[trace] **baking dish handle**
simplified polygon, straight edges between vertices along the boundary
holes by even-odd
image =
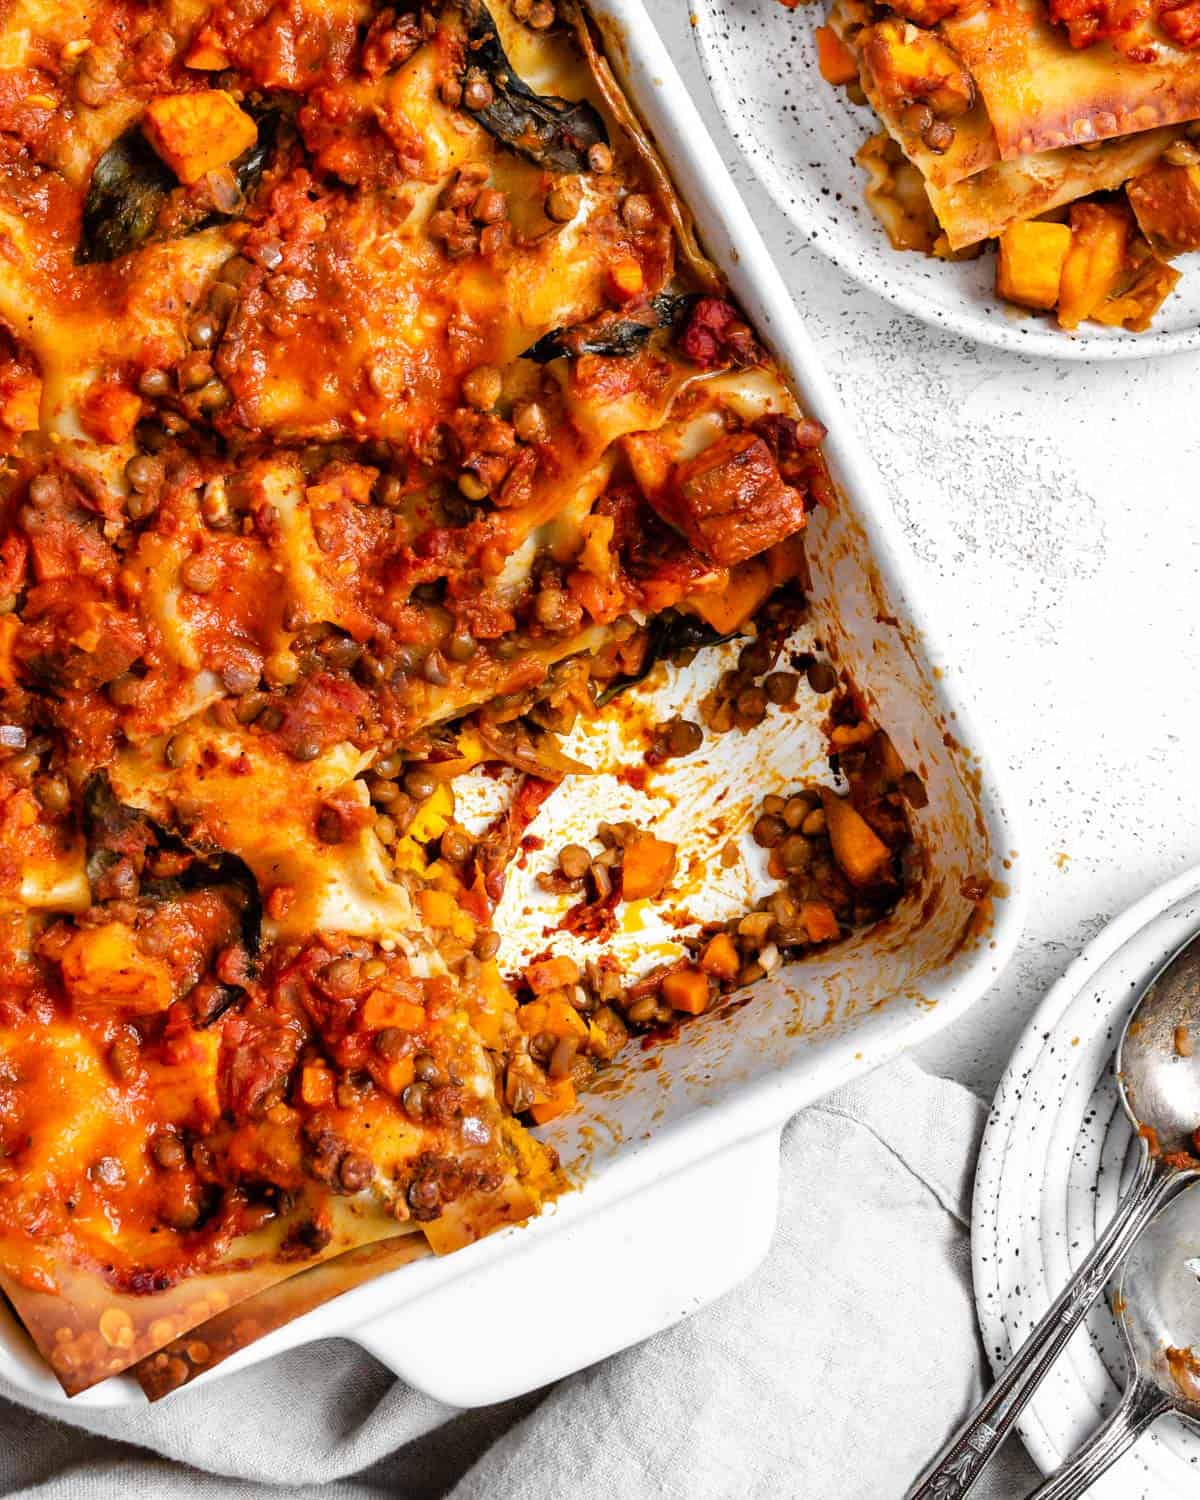
[[[759,1265],[769,1247],[777,1216],[780,1139],[777,1128],[727,1149],[575,1222],[543,1235],[517,1235],[513,1250],[347,1334],[414,1388],[460,1409],[494,1403],[532,1391],[668,1328],[735,1287]],[[529,1319],[518,1310],[531,1307],[571,1309],[569,1316]],[[514,1318],[520,1322],[521,1338],[513,1339]],[[603,1295],[587,1295],[588,1288],[603,1288]]]

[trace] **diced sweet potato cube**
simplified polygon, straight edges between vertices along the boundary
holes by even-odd
[[[427,927],[438,929],[449,928],[453,923],[456,907],[453,896],[448,892],[433,888],[426,888],[421,890],[418,897],[422,918]]]
[[[322,1065],[308,1065],[303,1068],[301,1076],[301,1098],[305,1104],[316,1107],[333,1104],[334,1096],[334,1083],[333,1076],[329,1069]]]
[[[529,965],[525,972],[526,979],[533,993],[540,996],[549,991],[560,989],[578,982],[580,977],[580,971],[575,961],[568,956],[560,956],[535,961]]]
[[[770,449],[760,437],[748,432],[724,435],[693,458],[679,464],[665,490],[648,497],[663,519],[679,530],[698,551],[715,563],[730,567],[754,556],[802,528],[806,520],[802,494],[784,483]]]
[[[570,1002],[560,993],[548,1001],[544,1029],[559,1037],[574,1036],[581,1039],[587,1036],[587,1023]]]
[[[257,1181],[268,1180],[285,1189],[296,1189],[306,1180],[301,1155],[301,1139],[299,1133],[286,1119],[272,1119],[269,1114],[263,1118],[246,1121],[232,1133],[227,1148],[229,1168],[234,1175]],[[154,1089],[156,1106],[160,1099],[159,1091]]]
[[[576,1094],[573,1082],[569,1077],[558,1080],[548,1080],[544,1093],[544,1097],[534,1102],[530,1108],[530,1114],[536,1123],[543,1124],[573,1109],[576,1102]]]
[[[0,429],[6,434],[17,435],[37,430],[40,420],[40,408],[43,385],[41,377],[34,371],[11,368],[0,372]]]
[[[730,980],[735,979],[741,967],[739,953],[729,933],[720,932],[713,936],[705,946],[700,961],[700,966],[704,971],[722,979]]]
[[[891,17],[865,29],[856,40],[866,73],[874,83],[884,103],[898,112],[911,102],[926,102],[939,117],[948,118],[964,114],[974,104],[975,90],[971,76],[954,50],[936,33],[914,25],[907,21]]]
[[[218,72],[231,67],[231,59],[218,34],[210,27],[204,26],[196,36],[184,60],[184,65],[192,70]]]
[[[361,1014],[362,1025],[368,1030],[380,1030],[393,1027],[410,1032],[418,1031],[425,1025],[427,1018],[425,1009],[422,1005],[407,997],[385,987],[381,987],[372,991],[364,1001]]]
[[[858,80],[858,67],[854,54],[830,26],[820,26],[815,29],[818,67],[823,79],[833,85],[842,85]]]
[[[1114,290],[1125,268],[1130,229],[1130,214],[1122,206],[1085,202],[1072,205],[1070,213],[1071,243],[1061,274],[1057,321],[1064,329],[1074,329],[1093,314]]]
[[[139,1014],[150,1014],[164,1010],[173,1002],[174,990],[171,974],[165,964],[145,953],[140,947],[132,930],[118,921],[83,930],[70,940],[62,955],[62,974],[68,992],[75,1003],[86,1006],[106,1006]]]
[[[398,1097],[413,1082],[415,1074],[415,1065],[413,1057],[405,1056],[386,1062],[373,1060],[371,1070],[373,1074],[387,1091]]]
[[[1157,256],[1166,259],[1200,248],[1200,165],[1176,165],[1161,160],[1155,167],[1127,184],[1126,195],[1142,232]]]
[[[821,793],[827,829],[835,861],[854,886],[865,887],[875,885],[890,875],[891,852],[848,799],[837,796],[831,789],[823,788]]]
[[[439,784],[431,795],[421,805],[416,816],[406,832],[405,838],[413,844],[426,844],[441,836],[452,821],[454,808],[453,796],[447,786]]]
[[[758,558],[752,558],[732,569],[723,588],[696,593],[687,600],[690,608],[721,635],[735,630],[751,617],[772,591],[773,583],[771,572],[766,562]]]
[[[600,577],[582,569],[572,569],[567,576],[567,590],[570,597],[584,609],[597,623],[604,624],[611,622],[627,610],[627,596],[623,587],[613,579]]]
[[[1033,309],[1048,310],[1057,304],[1062,270],[1071,246],[1072,236],[1068,224],[1029,221],[1010,225],[1000,237],[996,280],[997,295],[1007,301]]]
[[[182,183],[189,185],[198,181],[211,171],[230,164],[253,146],[257,139],[257,127],[252,117],[240,108],[231,95],[223,90],[203,90],[198,92],[161,96],[149,102],[143,120],[143,131],[157,153],[176,174]]]
[[[834,940],[840,935],[840,926],[835,913],[827,903],[816,901],[805,901],[800,903],[798,917],[812,943],[819,943]]]
[[[545,1029],[545,1022],[548,1011],[548,1007],[544,1001],[532,1001],[518,1007],[517,1014],[518,1024],[525,1033],[532,1036]]]
[[[543,999],[536,1000],[519,1007],[517,1015],[519,1025],[527,1035],[534,1036],[546,1031],[557,1037],[574,1036],[581,1038],[587,1036],[587,1024],[577,1010],[571,1005],[562,991],[552,991]]]
[[[708,975],[701,969],[688,967],[669,974],[663,979],[661,987],[662,998],[674,1009],[687,1014],[700,1014],[706,1009],[709,1002],[710,988]]]
[[[1132,332],[1142,332],[1148,329],[1156,312],[1181,278],[1181,272],[1150,255],[1128,284],[1108,297],[1092,314],[1092,321],[1103,325],[1123,327]]]
[[[644,274],[640,265],[636,260],[626,257],[616,260],[609,268],[607,276],[609,291],[617,302],[627,302],[640,295],[644,288]]]
[[[161,1120],[202,1129],[212,1125],[221,1115],[220,1061],[221,1035],[219,1027],[178,1033],[172,1037],[169,1062],[143,1054],[147,1083],[158,1116]]]
[[[141,415],[142,401],[138,394],[126,386],[112,380],[101,380],[92,383],[81,400],[79,410],[80,422],[87,434],[95,441],[102,444],[121,444],[130,437]]]
[[[624,850],[622,892],[627,901],[642,899],[656,899],[666,887],[674,873],[676,861],[676,845],[649,835],[638,835],[627,843]]]
[[[11,690],[17,685],[18,678],[13,656],[13,649],[21,628],[21,621],[16,614],[0,616],[0,688]]]

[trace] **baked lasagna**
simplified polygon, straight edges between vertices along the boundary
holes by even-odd
[[[911,856],[908,810],[924,793],[827,658],[786,645],[803,606],[805,516],[832,499],[821,438],[713,269],[580,10],[562,0],[457,0],[410,9],[358,0],[3,0],[0,25],[0,1286],[70,1394],[129,1367],[158,1395],[270,1326],[424,1249],[443,1254],[533,1215],[565,1185],[554,1149],[535,1134],[620,1059],[631,1034],[661,1035],[792,958],[876,919],[898,899]],[[768,796],[743,830],[765,859],[773,887],[749,909],[696,931],[681,954],[631,977],[603,949],[621,904],[663,900],[677,874],[675,844],[627,820],[551,852],[540,879],[570,907],[563,927],[591,956],[545,949],[503,969],[494,911],[538,809],[586,768],[561,742],[577,722],[618,710],[660,659],[687,657],[719,640],[730,657],[699,711],[646,729],[640,776],[819,695],[841,783]],[[467,782],[504,785],[507,801],[480,826],[461,813]]]
[[[1054,316],[1061,329],[1074,330],[1086,322],[1143,332],[1180,278],[1173,260],[1200,247],[1200,151],[1195,143],[1200,112],[1200,9],[1193,0],[899,0],[835,0],[826,23],[816,31],[821,76],[872,107],[883,129],[866,142],[856,157],[870,177],[865,196],[896,247],[951,259],[972,257],[996,242],[996,295],[1012,304]]]

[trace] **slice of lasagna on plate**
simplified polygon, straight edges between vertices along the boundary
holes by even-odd
[[[973,257],[994,240],[997,248],[996,294],[1009,303],[1050,315],[1067,331],[1088,323],[1143,332],[1180,278],[1173,260],[1200,246],[1200,151],[1194,143],[1200,111],[1200,9],[1193,1],[1144,0],[1129,6],[1096,0],[835,0],[825,25],[816,32],[822,76],[871,105],[884,129],[865,143],[856,158],[869,174],[866,196],[895,247],[945,258]]]

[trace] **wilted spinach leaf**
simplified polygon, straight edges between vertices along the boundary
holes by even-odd
[[[688,299],[663,293],[636,313],[625,315],[606,313],[588,323],[551,331],[525,350],[522,356],[542,365],[558,358],[578,358],[583,355],[622,356],[634,353],[645,344],[656,329],[672,325]]]
[[[648,626],[650,639],[642,666],[636,674],[613,681],[596,698],[596,707],[603,707],[622,692],[644,680],[658,661],[672,659],[682,653],[720,644],[735,638],[743,632],[735,631],[720,634],[700,618],[669,610],[655,617]]]
[[[467,19],[470,48],[468,67],[480,68],[493,88],[493,99],[484,109],[466,111],[494,137],[533,163],[556,173],[581,173],[588,169],[587,153],[591,146],[609,141],[603,118],[588,101],[573,102],[553,95],[538,95],[514,72],[502,45],[495,22],[484,0],[461,0]]]
[[[76,263],[108,262],[142,246],[153,234],[161,211],[178,180],[145,139],[137,124],[124,132],[101,156],[94,169],[84,207],[81,238],[76,251]]]
[[[85,200],[80,239],[75,256],[77,264],[110,262],[142,247],[155,236],[160,215],[171,193],[180,185],[177,178],[150,145],[136,122],[114,141],[97,161]],[[257,187],[275,146],[281,117],[277,110],[252,111],[258,124],[258,141],[230,165],[244,197],[249,197]],[[227,216],[204,211],[175,231],[175,237],[205,228]]]

